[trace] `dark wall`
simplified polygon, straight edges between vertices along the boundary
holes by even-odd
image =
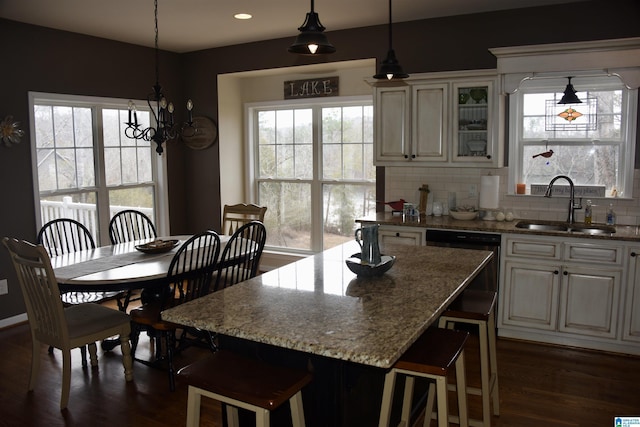
[[[0,116],[13,115],[27,133],[21,144],[10,148],[0,147],[0,198],[5,206],[0,213],[0,237],[13,236],[33,241],[36,235],[29,132],[28,91],[125,98],[145,99],[154,81],[154,58],[152,49],[28,25],[0,19],[0,38],[4,53],[0,74]],[[637,0],[597,1],[394,24],[394,48],[405,70],[410,73],[471,69],[494,68],[497,62],[487,49],[494,47],[631,37],[640,37],[640,4]],[[328,36],[337,49],[336,53],[326,58],[310,59],[289,54],[286,50],[297,34],[293,23],[290,38],[205,50],[181,55],[161,52],[161,81],[168,95],[176,105],[184,105],[187,94],[194,100],[196,114],[217,118],[217,96],[216,75],[223,73],[376,57],[381,62],[387,51],[387,26],[380,26],[328,32]],[[175,142],[168,146],[171,233],[182,234],[219,226],[221,207],[219,197],[220,187],[218,145],[204,151],[192,151]],[[24,312],[21,296],[6,250],[0,248],[0,278],[9,278],[9,295],[0,297],[0,320]]]

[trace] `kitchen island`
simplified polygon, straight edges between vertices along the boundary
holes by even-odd
[[[360,250],[355,241],[344,244],[269,272],[247,281],[163,312],[164,320],[212,331],[221,334],[221,346],[234,347],[277,363],[297,365],[314,370],[314,381],[303,396],[310,426],[351,426],[356,419],[365,427],[377,418],[384,373],[421,334],[432,324],[450,303],[484,267],[493,256],[491,252],[451,248],[392,246],[382,247],[382,253],[397,256],[394,266],[381,277],[359,278],[346,267],[345,260]]]

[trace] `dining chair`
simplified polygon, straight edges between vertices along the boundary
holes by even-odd
[[[144,239],[151,239],[157,237],[156,229],[149,217],[140,211],[128,209],[116,213],[111,219],[109,225],[109,234],[112,244],[122,243]]]
[[[37,237],[37,243],[41,244],[45,249],[50,257],[59,256],[75,252],[91,249],[95,249],[95,242],[88,228],[81,223],[73,219],[67,218],[59,218],[47,222],[39,231]],[[120,298],[124,297],[124,292],[78,292],[70,291],[62,293],[61,297],[64,305],[68,306],[71,305],[90,302],[101,303],[111,300],[116,299],[120,308],[122,303]],[[87,365],[86,356],[86,347],[81,348],[83,366]],[[49,347],[49,353],[53,352],[53,347]]]
[[[232,235],[238,228],[247,223],[255,220],[263,222],[267,208],[266,206],[259,206],[254,204],[250,204],[240,203],[242,204],[228,205],[224,205],[223,212],[223,225],[222,229],[224,234]]]
[[[173,356],[176,349],[176,330],[184,326],[161,320],[161,311],[198,298],[209,293],[213,273],[215,269],[220,251],[220,239],[217,233],[210,231],[206,231],[193,236],[180,247],[173,258],[167,274],[168,286],[161,289],[161,298],[144,303],[139,307],[131,310],[130,314],[132,322],[132,352],[134,360],[150,366],[158,366],[165,361],[168,366],[169,383],[171,392],[175,390]],[[149,335],[155,338],[156,347],[155,360],[149,361],[135,358],[139,335],[142,330],[146,330]],[[164,341],[166,352],[166,358],[162,353],[162,341]],[[211,348],[214,349],[213,338],[209,334]]]
[[[95,342],[119,334],[126,382],[133,380],[132,360],[129,338],[131,329],[129,317],[126,313],[93,303],[76,304],[65,308],[60,297],[59,287],[54,275],[49,256],[42,245],[34,245],[28,242],[5,237],[2,242],[8,250],[20,284],[26,308],[32,341],[32,355],[29,391],[34,389],[40,366],[40,345],[46,344],[62,350],[63,358],[63,370],[60,409],[66,408],[69,398],[71,371],[71,349],[88,345],[92,367],[97,365],[97,350]]]
[[[252,221],[243,225],[234,232],[225,246],[219,261],[214,291],[219,290],[254,277],[257,275],[260,261],[266,240],[266,230],[264,224],[258,221]]]

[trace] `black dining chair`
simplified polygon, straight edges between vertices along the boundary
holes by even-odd
[[[214,292],[257,276],[260,261],[266,240],[266,229],[263,223],[258,221],[252,221],[237,229],[225,246],[219,261]]]
[[[220,239],[217,233],[210,231],[206,231],[193,236],[180,247],[173,258],[167,274],[169,286],[161,288],[161,297],[145,303],[141,306],[130,311],[130,316],[132,320],[132,329],[131,338],[133,359],[147,365],[156,366],[165,361],[168,367],[170,391],[175,391],[173,356],[176,349],[176,330],[184,326],[161,320],[161,311],[198,298],[209,293],[211,283],[220,251]],[[142,330],[146,330],[148,334],[154,338],[156,346],[155,359],[151,361],[135,358],[139,335]],[[165,344],[166,354],[162,354],[162,340]],[[209,335],[211,340],[210,345],[214,349],[213,338]]]
[[[148,216],[139,211],[128,209],[116,213],[111,219],[109,225],[109,234],[112,244],[124,243],[137,240],[157,238],[157,234],[155,226]]]
[[[59,256],[75,252],[91,249],[95,249],[95,242],[88,228],[78,221],[67,218],[60,218],[47,222],[39,231],[37,237],[37,242],[43,246],[50,257]],[[102,303],[111,300],[116,299],[120,308],[122,303],[121,301],[125,294],[124,292],[78,292],[70,291],[61,293],[61,298],[65,306],[68,306],[85,303]],[[87,367],[86,354],[86,346],[81,348],[83,366]],[[49,352],[53,353],[53,347],[49,346]]]

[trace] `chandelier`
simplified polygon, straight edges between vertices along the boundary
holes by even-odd
[[[155,127],[151,126],[145,129],[141,128],[138,122],[135,103],[130,99],[128,106],[128,120],[126,123],[125,134],[128,138],[147,141],[152,141],[157,144],[156,151],[160,156],[163,152],[163,145],[166,141],[174,139],[186,131],[190,134],[194,134],[195,130],[192,113],[193,103],[190,98],[187,102],[186,107],[188,114],[188,121],[183,124],[181,128],[175,125],[174,118],[174,105],[166,100],[159,82],[159,59],[158,36],[158,1],[154,0],[155,34],[155,70],[156,82],[152,89],[154,91],[147,96],[147,101],[155,122]]]

